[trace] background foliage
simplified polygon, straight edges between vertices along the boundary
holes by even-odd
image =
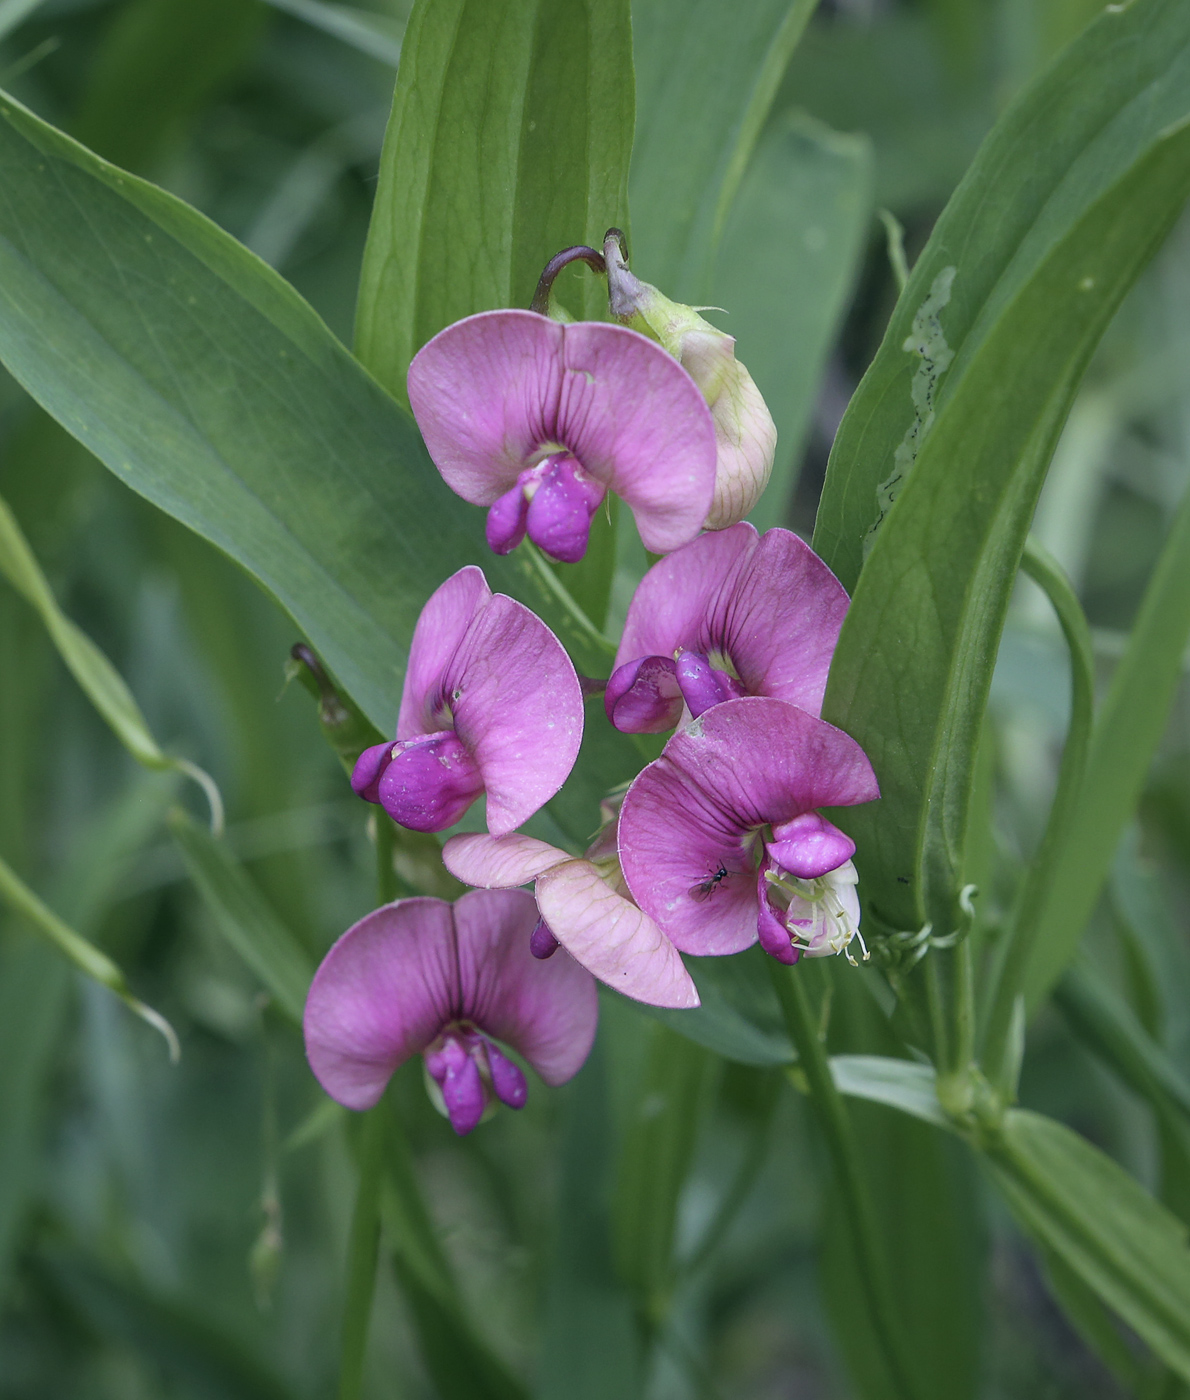
[[[373,843],[306,690],[285,680],[290,645],[305,635],[360,706],[356,732],[392,724],[412,622],[433,585],[472,559],[554,625],[582,669],[601,674],[645,556],[622,518],[574,570],[483,554],[481,518],[443,489],[399,400],[409,353],[455,315],[528,299],[538,268],[557,247],[627,225],[636,269],[672,295],[719,306],[780,427],[780,460],[758,519],[814,536],[857,599],[832,680],[829,713],[899,771],[860,841],[866,930],[956,929],[962,885],[979,887],[972,931],[988,1092],[1012,1090],[1015,968],[1031,1014],[1017,1109],[984,1141],[963,1052],[931,1019],[932,999],[961,992],[962,959],[945,947],[891,969],[898,1014],[876,969],[804,967],[847,1101],[894,1288],[915,1397],[1181,1395],[1190,1372],[1186,1250],[1172,1217],[1190,1223],[1190,712],[1187,707],[1190,229],[1183,218],[1190,25],[1180,4],[1146,0],[1099,20],[1083,0],[932,0],[918,4],[642,0],[618,2],[440,0],[357,9],[310,0],[0,0],[0,182],[0,460],[0,772],[0,858],[68,927],[97,945],[179,1033],[182,1058],[15,915],[0,934],[0,1396],[309,1398],[335,1390],[359,1162],[383,1160],[381,1259],[362,1393],[421,1397],[889,1396],[842,1197],[760,957],[697,965],[705,1011],[651,1016],[608,994],[596,1053],[577,1081],[459,1142],[427,1103],[415,1065],[398,1074],[388,1116],[351,1122],[316,1090],[294,1025],[311,966],[375,897]],[[953,352],[909,483],[862,562],[866,523],[914,412],[906,338],[940,271],[958,268],[942,323]],[[581,770],[533,829],[567,845],[583,842],[600,791],[636,771],[642,751],[593,725]],[[1091,628],[1070,647],[1044,595],[1014,569],[1031,517],[1033,536],[1072,581]],[[404,888],[450,893],[430,842],[400,839],[394,865]],[[226,833],[208,836],[204,796],[165,755],[202,763],[226,800]],[[558,284],[574,313],[597,314],[598,286],[575,271]],[[906,1041],[930,1049],[941,1077],[907,1059]]]

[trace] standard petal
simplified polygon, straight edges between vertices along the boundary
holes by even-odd
[[[668,555],[646,572],[631,601],[615,662],[616,667],[649,655],[672,657],[680,650],[710,652],[716,642],[710,631],[711,621],[725,609],[739,572],[756,549],[760,536],[751,524],[743,522],[728,529],[704,535]]]
[[[594,322],[581,322],[564,326],[561,396],[555,422],[556,440],[569,448],[588,471],[621,496],[633,511],[642,541],[648,549],[664,554],[697,536],[713,498],[717,447],[713,421],[699,388],[677,361],[652,340],[624,327]]]
[[[464,883],[481,888],[513,888],[527,884],[551,866],[571,859],[568,853],[534,838],[518,834],[496,837],[482,833],[464,833],[450,838],[443,847],[442,859],[449,872]]]
[[[652,653],[669,657],[680,649],[729,657],[747,693],[782,699],[815,715],[819,714],[829,666],[848,605],[847,593],[822,560],[793,532],[775,527],[760,537],[749,523],[743,522],[718,533],[705,534],[655,565],[644,577],[630,606],[615,665]]]
[[[539,915],[533,896],[520,890],[477,890],[461,897],[454,906],[463,1012],[481,1029],[518,1050],[546,1083],[555,1086],[571,1078],[584,1063],[595,1037],[598,1009],[594,980],[575,960],[561,954],[544,961],[533,958],[528,942]]]
[[[661,758],[647,766],[630,787],[621,810],[619,833],[620,864],[633,897],[684,953],[715,954],[735,952],[756,939],[755,834],[766,823],[780,824],[821,806],[848,805],[872,800],[880,794],[871,766],[859,745],[843,732],[787,703],[762,697],[744,697],[713,707],[672,738]]]
[[[406,739],[448,728],[451,724],[442,717],[442,703],[449,705],[451,697],[442,695],[443,679],[474,618],[488,603],[492,596],[481,569],[472,565],[459,570],[442,584],[429,598],[417,622],[410,650],[396,732],[398,739]]]
[[[563,380],[562,359],[563,325],[530,311],[500,310],[476,314],[445,328],[420,350],[411,363],[407,381],[411,407],[434,463],[451,489],[473,505],[490,506],[515,484],[517,476],[544,444],[556,441],[556,412]]]
[[[351,927],[333,946],[315,975],[306,1003],[304,1021],[307,1057],[317,1079],[330,1096],[351,1109],[369,1109],[379,1100],[390,1076],[399,1065],[430,1043],[456,1011],[457,986],[451,904],[435,898],[413,898],[380,908]]]
[[[539,876],[536,887],[537,903],[543,918],[568,953],[597,977],[626,996],[652,1005],[680,1008],[699,1006],[698,992],[674,945],[645,913],[606,884],[590,861],[570,860]]]
[[[583,729],[583,701],[578,679],[567,653],[549,628],[525,606],[498,593],[476,617],[447,672],[455,731],[479,765],[487,794],[487,821],[493,835],[505,835],[523,823],[558,791],[570,773],[578,753]]]

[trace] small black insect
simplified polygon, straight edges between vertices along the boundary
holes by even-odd
[[[727,868],[721,864],[718,869],[705,880],[692,887],[689,892],[693,898],[700,901],[708,899],[729,875]]]
[[[910,877],[899,875],[896,878],[899,883],[907,884],[911,883]]]

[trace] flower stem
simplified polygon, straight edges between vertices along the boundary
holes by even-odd
[[[1071,657],[1071,714],[1054,797],[1045,831],[1019,893],[1013,924],[998,964],[994,968],[982,1059],[989,1079],[1011,1097],[1017,1086],[1007,1082],[1014,1006],[1020,992],[1029,955],[1039,931],[1039,917],[1044,904],[1042,895],[1050,876],[1052,864],[1063,847],[1075,813],[1090,744],[1094,702],[1094,662],[1089,626],[1076,594],[1057,562],[1033,540],[1027,541],[1021,568],[1044,590],[1057,616]]]
[[[878,1243],[874,1208],[859,1166],[858,1152],[848,1115],[838,1090],[797,967],[787,967],[772,960],[770,974],[821,1125],[835,1171],[835,1182],[842,1195],[855,1257],[874,1336],[893,1389],[899,1400],[917,1400],[904,1357],[885,1262]]]
[[[358,1400],[362,1393],[364,1366],[379,1247],[381,1166],[383,1155],[385,1105],[383,1101],[364,1116],[359,1147],[359,1180],[349,1239],[345,1301],[341,1337],[339,1383],[336,1400]]]
[[[400,890],[394,864],[395,834],[393,822],[383,810],[377,810],[375,817],[375,843],[377,866],[377,894],[378,906],[390,903],[398,898]]]

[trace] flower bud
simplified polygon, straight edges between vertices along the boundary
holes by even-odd
[[[711,410],[717,441],[717,461],[714,497],[705,524],[708,529],[722,529],[742,519],[754,507],[771,475],[776,443],[776,428],[765,402],[746,368],[734,355],[735,339],[710,324],[692,307],[673,301],[629,271],[618,230],[609,230],[604,246],[611,313],[621,322],[659,342],[690,373]]]

